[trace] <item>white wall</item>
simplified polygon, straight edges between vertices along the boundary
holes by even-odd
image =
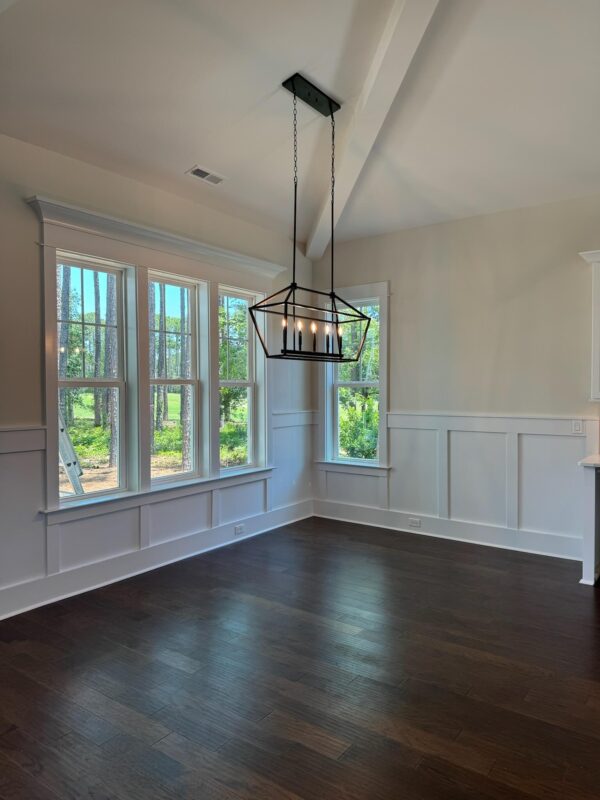
[[[244,523],[244,535],[250,535],[312,513],[312,425],[310,382],[303,367],[269,363],[269,389],[272,414],[269,423],[273,469],[114,501],[92,507],[45,514],[45,422],[43,412],[42,342],[43,338],[40,225],[25,199],[37,194],[284,265],[291,260],[291,244],[288,238],[97,168],[0,135],[0,365],[2,380],[0,395],[0,618],[28,607],[169,562],[233,540],[235,524]],[[182,274],[220,279],[219,270],[187,258],[179,258]],[[240,286],[268,292],[273,288],[271,280],[239,273]],[[103,240],[103,257],[117,257],[122,243]],[[144,264],[156,268],[161,265],[161,253],[149,250]],[[299,272],[310,279],[311,264],[300,255]],[[229,268],[222,273],[223,280],[236,286],[236,275]],[[275,282],[285,283],[285,272]]]
[[[577,254],[582,251],[598,249],[600,242],[600,195],[587,198],[483,216],[336,244],[336,274],[339,287],[382,280],[391,281],[390,316],[391,367],[390,382],[390,408],[394,410],[434,410],[464,413],[597,415],[596,405],[590,404],[591,270]],[[326,279],[328,253],[315,267],[315,276]]]
[[[591,338],[591,268],[577,254],[600,246],[600,196],[466,219],[336,245],[337,285],[350,286],[370,281],[390,280],[390,374],[388,430],[389,470],[357,471],[321,465],[318,471],[316,513],[457,538],[575,558],[581,558],[583,514],[583,476],[577,460],[598,450],[598,406],[590,402]],[[328,253],[314,266],[315,276],[326,276]]]

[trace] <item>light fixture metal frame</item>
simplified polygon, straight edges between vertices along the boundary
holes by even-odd
[[[301,360],[323,362],[348,363],[358,361],[362,352],[371,320],[368,316],[335,293],[321,291],[291,283],[251,307],[249,311],[263,349],[268,358],[291,360]],[[287,338],[292,340],[292,347],[283,346],[279,352],[270,352],[266,340],[266,336],[258,324],[256,312],[282,317],[286,322],[290,319],[293,327]],[[325,338],[331,345],[329,351],[304,349],[299,345],[297,321],[304,321],[331,326],[331,334],[326,334]],[[343,326],[358,322],[365,324],[355,356],[344,355],[343,344],[345,339]],[[296,298],[296,292],[305,292],[310,295],[316,295],[329,298],[329,303],[325,306],[299,302]],[[309,340],[313,334],[307,326],[306,335]],[[318,318],[309,312],[324,315]]]
[[[335,113],[341,105],[297,72],[281,84],[293,94],[294,190],[292,276],[291,283],[250,307],[249,313],[260,342],[267,358],[275,359],[341,363],[358,362],[363,349],[371,320],[368,316],[338,295],[334,289],[334,207],[335,185]],[[297,97],[325,116],[330,117],[332,134],[331,161],[331,290],[327,292],[297,285],[296,280],[297,218]],[[263,331],[257,317],[258,313],[281,316],[284,327],[283,347],[273,350],[267,343],[268,331]],[[328,332],[324,337],[326,344],[325,350],[316,351],[316,332],[307,328],[306,337],[313,336],[313,349],[302,347],[302,321],[331,327],[331,339]],[[365,323],[358,346],[350,355],[344,355],[344,325]],[[297,293],[309,294],[309,300],[314,296],[326,298],[322,306],[314,302],[298,302]],[[292,331],[288,330],[289,319],[292,321]],[[292,346],[288,347],[290,339]]]

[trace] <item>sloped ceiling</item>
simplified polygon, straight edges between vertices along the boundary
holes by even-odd
[[[280,81],[298,69],[345,104],[337,117],[340,149],[395,0],[102,0],[20,0],[0,7],[0,132],[109,169],[279,231],[290,231],[291,96],[280,88]],[[341,214],[337,235],[346,239],[485,212],[540,203],[600,191],[600,170],[598,80],[600,73],[600,2],[591,0],[441,0]],[[304,106],[300,106],[300,238],[308,238],[327,193],[329,133],[328,122]],[[208,186],[184,173],[197,163],[227,177],[219,187]]]

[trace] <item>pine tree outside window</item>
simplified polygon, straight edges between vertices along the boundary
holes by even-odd
[[[123,278],[121,270],[98,267],[92,263],[65,260],[57,262],[56,285],[57,320],[59,467],[59,495],[64,499],[91,494],[110,492],[125,488],[125,461],[122,432],[125,413],[124,395],[125,389],[123,354]]]
[[[220,288],[218,310],[219,336],[219,383],[220,417],[219,428],[220,462],[221,468],[243,467],[252,464],[254,460],[253,450],[255,391],[254,360],[254,337],[251,333],[248,309],[253,299],[231,290]]]
[[[154,482],[193,473],[197,467],[196,424],[198,397],[197,361],[196,286],[188,283],[160,279],[151,275],[148,284],[149,354],[151,443],[151,477]]]

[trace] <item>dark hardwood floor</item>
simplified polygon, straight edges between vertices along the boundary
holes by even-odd
[[[19,616],[0,623],[0,797],[9,800],[193,798],[197,800],[345,800],[466,798],[584,800],[600,796],[600,630],[598,592],[578,585],[580,564],[318,519],[313,519]]]

